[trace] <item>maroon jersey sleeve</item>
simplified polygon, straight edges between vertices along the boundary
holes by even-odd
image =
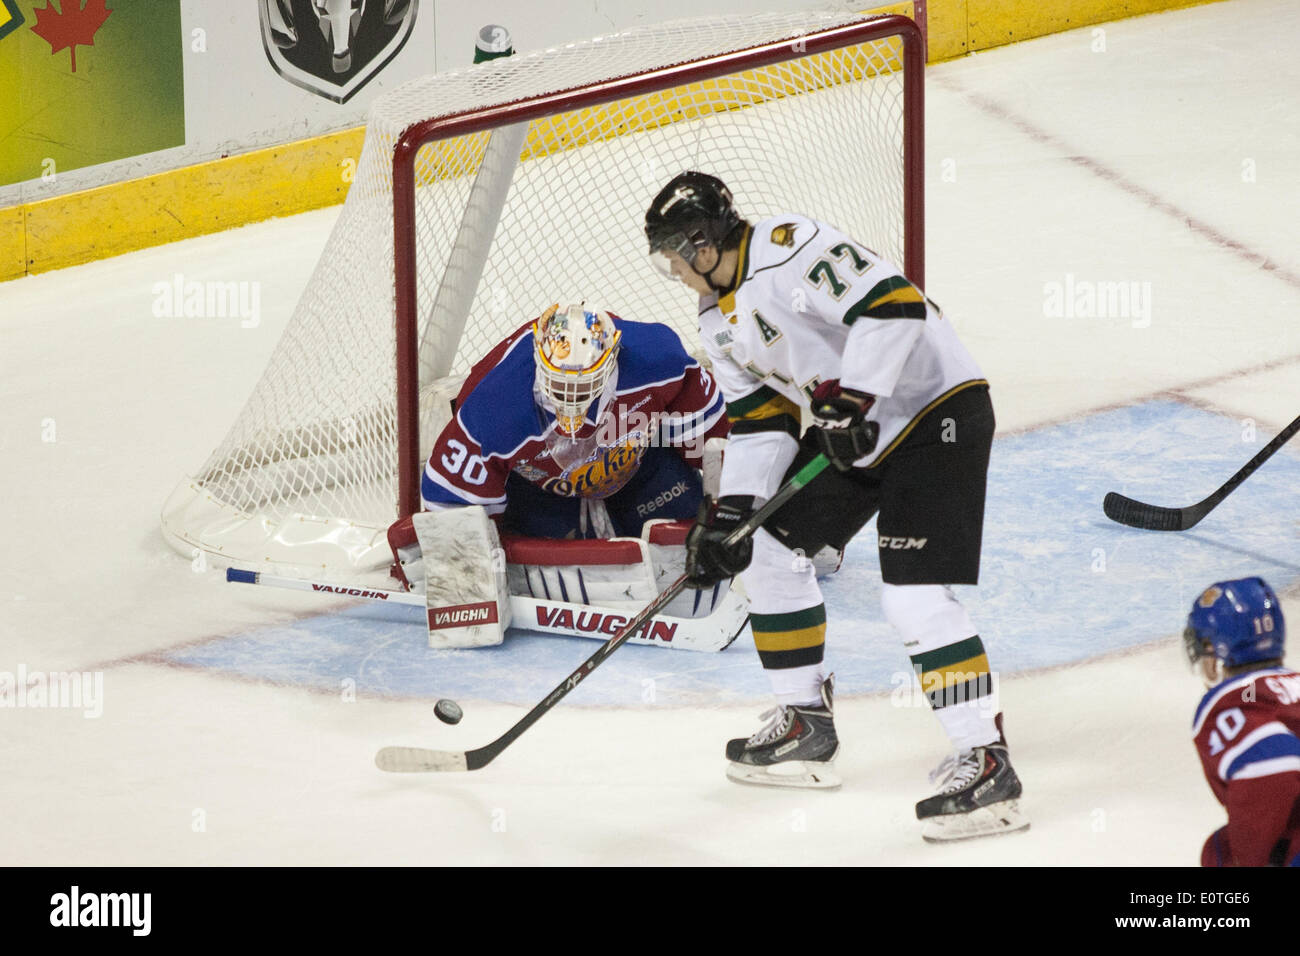
[[[705,441],[713,437],[726,437],[729,427],[723,397],[714,377],[698,363],[685,368],[677,392],[665,400],[665,413],[660,432],[664,443],[677,448],[685,461],[697,468],[701,466]]]
[[[497,456],[485,456],[478,442],[465,431],[458,417],[454,417],[440,434],[425,467],[421,485],[423,505],[426,510],[471,505],[483,505],[490,515],[500,514],[506,507],[506,482],[509,472],[509,462]]]
[[[1300,811],[1300,772],[1230,781],[1227,790],[1227,808],[1229,820],[1227,832],[1231,866],[1255,866],[1280,865],[1295,853]]]
[[[1194,740],[1208,784],[1228,813],[1228,825],[1216,840],[1215,854],[1221,865],[1262,866],[1300,850],[1300,715],[1300,674],[1278,667],[1250,675],[1212,692],[1198,714]],[[1212,856],[1208,842],[1204,858]]]

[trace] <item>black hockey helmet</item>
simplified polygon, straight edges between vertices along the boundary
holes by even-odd
[[[675,176],[654,198],[645,216],[645,230],[652,259],[662,258],[658,253],[675,252],[694,268],[694,261],[700,249],[711,245],[720,251],[726,238],[743,221],[733,206],[732,194],[725,184],[715,177],[696,171],[688,171]],[[669,272],[662,263],[656,263],[662,271]]]

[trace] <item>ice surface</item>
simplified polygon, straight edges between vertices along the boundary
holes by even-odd
[[[337,210],[312,213],[0,285],[0,496],[7,525],[0,574],[0,671],[102,671],[102,716],[67,708],[0,708],[0,800],[8,862],[35,864],[977,864],[1190,865],[1222,816],[1203,781],[1187,732],[1200,687],[1182,664],[1176,637],[1193,594],[1213,579],[1260,572],[1283,591],[1287,613],[1300,622],[1300,447],[1285,449],[1191,533],[1145,534],[1106,522],[1099,505],[1107,489],[1174,506],[1206,496],[1300,411],[1300,252],[1293,239],[1300,212],[1300,125],[1292,92],[1300,86],[1300,9],[1282,0],[1242,0],[1105,25],[1103,53],[1091,27],[935,66],[928,71],[928,284],[990,377],[1000,428],[993,459],[982,587],[962,591],[1000,672],[1007,728],[1034,827],[1026,834],[943,847],[922,844],[911,812],[946,744],[935,719],[894,690],[907,659],[877,611],[879,586],[869,535],[854,543],[846,570],[827,584],[831,662],[839,675],[842,791],[815,794],[736,787],[721,772],[724,740],[757,729],[766,694],[754,651],[744,638],[720,656],[627,647],[485,771],[450,777],[381,775],[370,761],[383,744],[462,748],[486,744],[597,646],[593,642],[514,635],[494,650],[429,653],[419,628],[391,610],[342,610],[308,595],[232,588],[171,552],[158,533],[158,509],[177,479],[204,459],[242,406],[312,269]],[[159,318],[153,313],[154,285],[185,279],[260,282],[261,320]],[[1064,318],[1044,314],[1051,285],[1106,282],[1149,288],[1150,314]],[[455,728],[437,722],[431,706],[442,695],[459,699],[467,715]]]

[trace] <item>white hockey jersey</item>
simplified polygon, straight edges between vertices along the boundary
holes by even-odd
[[[823,381],[838,378],[843,386],[877,396],[866,417],[879,423],[880,433],[876,450],[856,463],[860,468],[877,464],[905,437],[912,424],[937,403],[965,387],[985,383],[980,370],[938,308],[904,278],[899,269],[834,227],[802,216],[784,215],[761,220],[750,229],[741,244],[736,285],[727,294],[700,298],[699,333],[725,398],[733,427],[723,470],[721,493],[770,497],[796,452],[801,409],[809,407],[812,391]]]

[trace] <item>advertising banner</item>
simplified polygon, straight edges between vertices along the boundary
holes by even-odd
[[[112,0],[111,10],[105,0],[0,0],[0,173],[0,186],[36,179],[51,180],[61,172],[182,145],[186,140],[180,0]]]

